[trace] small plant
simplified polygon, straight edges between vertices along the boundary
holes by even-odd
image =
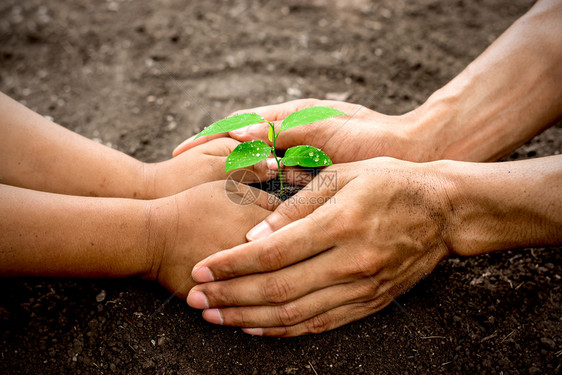
[[[227,156],[225,173],[235,169],[247,167],[255,164],[268,158],[272,152],[279,168],[280,194],[283,195],[283,180],[280,162],[287,166],[318,167],[331,165],[332,161],[324,152],[314,146],[300,145],[287,149],[283,157],[279,158],[276,154],[276,142],[281,132],[288,129],[345,114],[338,110],[328,107],[319,106],[306,108],[291,114],[283,120],[279,132],[275,132],[274,124],[266,120],[260,115],[251,113],[235,115],[216,122],[207,127],[197,135],[195,139],[202,136],[222,133],[231,131],[255,124],[265,122],[269,124],[268,138],[272,143],[272,147],[262,140],[256,140],[240,144]]]

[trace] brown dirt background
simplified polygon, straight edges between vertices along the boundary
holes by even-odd
[[[73,1],[5,0],[0,3],[0,89],[40,113],[77,132],[148,162],[168,158],[175,144],[233,110],[306,97],[326,98],[327,93],[349,93],[348,100],[394,115],[412,109],[458,73],[534,3],[528,0],[427,0],[412,2],[404,0],[213,1]],[[288,339],[249,337],[237,329],[209,325],[196,312],[155,284],[132,279],[113,280],[0,279],[0,373],[42,373],[57,374],[122,373],[189,374],[458,373],[522,374],[559,373],[562,338],[560,300],[561,273],[560,248],[512,251],[469,259],[453,257],[443,262],[435,272],[380,313],[325,334]],[[559,123],[506,159],[519,159],[557,154],[562,150],[562,129]]]

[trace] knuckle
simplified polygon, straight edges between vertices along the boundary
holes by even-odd
[[[352,300],[355,302],[365,303],[371,301],[377,297],[381,292],[384,289],[380,282],[372,278],[369,278],[364,280],[356,286],[354,291]]]
[[[368,277],[375,273],[377,269],[377,261],[368,250],[363,252],[355,255],[354,257],[354,261],[350,263],[348,269],[348,273],[357,276],[364,276]]]
[[[290,285],[285,279],[278,277],[269,277],[264,284],[262,293],[266,302],[275,304],[284,302],[288,300],[292,292],[292,289]]]
[[[299,322],[299,320],[302,315],[299,309],[293,304],[285,304],[279,306],[275,308],[277,313],[277,319],[282,326],[290,326],[294,325]]]
[[[229,290],[227,283],[216,283],[218,284],[213,286],[209,285],[204,287],[203,292],[206,296],[208,300],[210,307],[216,307],[232,305],[236,305],[236,299],[233,294]]]
[[[362,249],[362,251],[355,255],[355,261],[352,266],[351,271],[354,275],[358,276],[369,277],[376,274],[380,271],[385,267],[385,261],[383,257],[374,249],[369,247]]]
[[[295,203],[297,201],[294,199],[288,199],[283,202],[283,204],[277,212],[281,217],[284,223],[287,223],[295,220],[300,217],[301,206]]]
[[[383,309],[391,303],[394,299],[393,297],[387,296],[385,295],[380,298],[375,299],[365,304],[364,310],[364,314],[362,315],[369,315],[374,313]]]
[[[372,249],[364,248],[360,248],[352,254],[339,249],[335,251],[341,252],[338,258],[342,261],[337,265],[327,270],[329,279],[336,280],[359,281],[369,279],[381,269],[381,262],[373,252]]]
[[[272,242],[262,247],[258,254],[258,261],[261,266],[266,270],[274,270],[279,268],[284,265],[285,255],[285,251],[282,245]]]
[[[327,331],[329,327],[329,324],[324,315],[318,315],[314,317],[305,322],[305,325],[308,332],[313,334],[320,333]]]
[[[335,235],[340,238],[347,238],[354,235],[357,227],[358,221],[357,215],[350,209],[339,213],[334,219],[331,223],[331,232]]]

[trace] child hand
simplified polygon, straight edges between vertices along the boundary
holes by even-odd
[[[207,182],[230,179],[247,184],[266,181],[275,177],[277,172],[269,169],[265,161],[246,168],[225,173],[225,166],[226,158],[230,153],[240,142],[230,138],[221,138],[210,141],[199,147],[187,151],[176,157],[160,163],[152,164],[145,164],[145,181],[146,191],[145,198],[160,198],[175,194]]]
[[[150,227],[152,242],[150,248],[154,251],[151,271],[144,277],[155,280],[184,300],[188,292],[195,284],[191,277],[191,269],[197,262],[214,253],[246,242],[245,236],[246,232],[269,215],[278,203],[276,198],[260,190],[232,181],[226,183],[217,181],[200,185],[172,196],[150,202]]]

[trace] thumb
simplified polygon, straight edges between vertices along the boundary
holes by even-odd
[[[338,184],[336,170],[325,169],[300,191],[295,195],[289,198],[279,205],[275,211],[260,223],[253,228],[246,234],[246,238],[250,241],[261,239],[269,236],[274,232],[291,223],[307,216],[319,207],[326,203],[330,203],[330,199],[342,188]]]

